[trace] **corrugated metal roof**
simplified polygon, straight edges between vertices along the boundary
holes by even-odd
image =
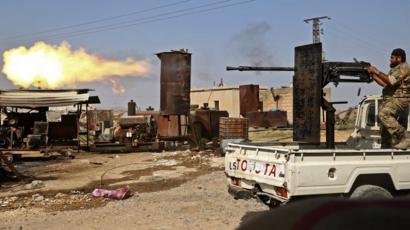
[[[89,89],[70,89],[68,90],[0,90],[0,106],[7,107],[19,107],[32,108],[45,107],[68,106],[86,102],[89,98]]]

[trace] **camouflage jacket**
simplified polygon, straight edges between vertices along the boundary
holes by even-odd
[[[410,68],[408,64],[406,63],[402,63],[394,67],[389,71],[388,76],[391,86],[388,85],[384,87],[383,92],[383,97],[387,98],[391,97],[398,98],[409,98],[410,100]]]

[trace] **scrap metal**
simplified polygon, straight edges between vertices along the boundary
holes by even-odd
[[[249,123],[249,127],[257,128],[261,127],[266,128],[285,128],[288,126],[287,117],[287,112],[285,111],[268,111],[264,112],[247,112],[245,117],[248,119]]]
[[[240,109],[240,113],[244,118],[248,112],[252,112],[259,111],[263,108],[260,107],[259,92],[259,85],[240,85],[239,88]]]
[[[190,107],[191,72],[191,54],[183,50],[175,51],[158,53],[157,55],[161,62],[161,69],[160,80],[161,84],[160,101],[160,110],[162,115],[179,115],[188,114]]]
[[[90,97],[89,94],[90,89],[74,89],[72,90],[0,90],[0,108],[5,117],[0,128],[0,148],[7,149],[36,149],[41,146],[45,147],[51,144],[66,144],[70,146],[77,145],[79,148],[79,124],[78,126],[79,114],[84,103],[87,109],[89,103],[99,102],[98,97]],[[58,120],[51,112],[50,107],[60,107],[63,106],[76,106],[78,111],[64,115],[56,113],[54,115],[58,115]],[[50,121],[47,119],[50,114]]]

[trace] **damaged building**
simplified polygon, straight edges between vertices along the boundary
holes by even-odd
[[[80,116],[83,106],[87,109],[89,104],[95,104],[100,102],[98,97],[89,95],[89,89],[74,89],[70,90],[0,90],[0,97],[1,120],[0,135],[0,148],[17,150],[28,149],[37,149],[44,148],[48,146],[65,146],[80,147],[80,142],[79,138],[80,134],[79,121]]]
[[[259,106],[254,108],[245,108],[246,112],[253,112],[258,111],[262,112],[275,111],[284,111],[287,115],[287,123],[292,126],[293,116],[293,88],[291,87],[272,88],[255,85],[245,85],[241,86],[227,86],[191,89],[191,104],[195,106],[201,106],[206,102],[211,109],[220,110],[225,110],[229,112],[230,117],[240,117],[245,115],[244,107],[253,107],[251,105]],[[327,100],[331,101],[331,88],[323,88],[324,96]],[[252,88],[257,87],[258,88],[257,92],[252,93]],[[258,103],[256,100],[248,101],[255,97],[259,98]],[[325,123],[325,119],[323,119],[323,113],[321,111],[322,123]],[[249,92],[257,96],[249,97]],[[242,88],[242,96],[241,98],[241,88]],[[248,87],[251,90],[247,90]]]

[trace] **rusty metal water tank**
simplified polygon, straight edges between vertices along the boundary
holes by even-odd
[[[160,112],[164,115],[180,115],[189,113],[190,105],[191,72],[191,54],[184,50],[180,50],[178,51],[174,51],[158,53],[157,55],[161,62],[161,71],[160,80],[161,84],[160,103]]]
[[[254,112],[260,110],[259,91],[259,85],[254,85],[250,84],[252,85],[241,85],[239,86],[240,104],[240,113],[244,118],[248,112]]]

